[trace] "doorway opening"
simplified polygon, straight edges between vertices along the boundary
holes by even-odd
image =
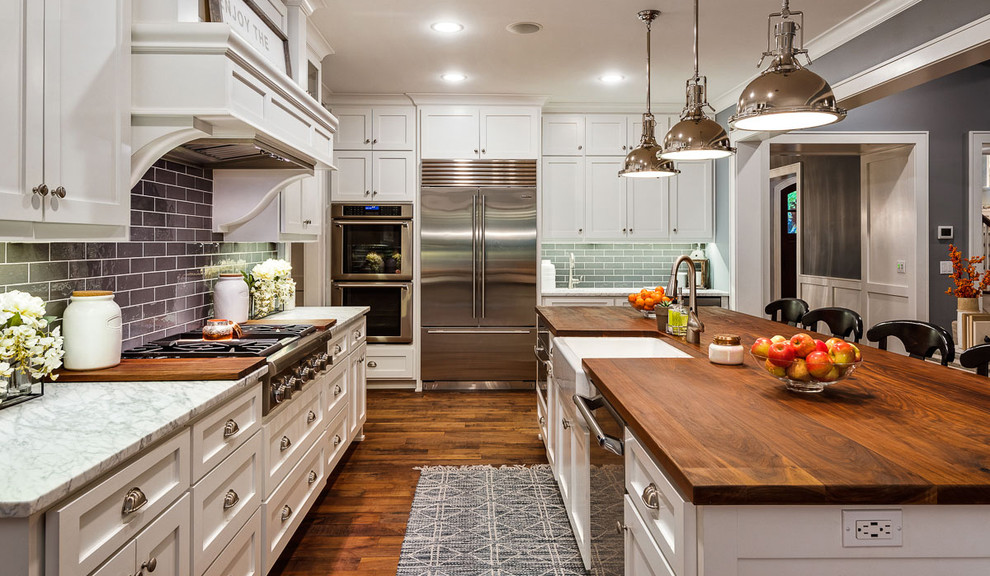
[[[771,180],[772,234],[772,245],[773,275],[771,283],[772,299],[799,297],[798,288],[798,280],[800,253],[799,231],[800,227],[800,220],[799,216],[801,164],[795,163],[772,169],[770,173]]]

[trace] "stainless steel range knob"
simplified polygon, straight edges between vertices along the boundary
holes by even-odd
[[[273,404],[277,405],[283,402],[285,398],[284,391],[284,385],[279,384],[275,383],[277,384],[273,384],[271,391],[272,397],[271,399]]]
[[[314,379],[316,373],[314,369],[308,365],[301,368],[300,372],[302,383],[310,381]]]
[[[302,382],[295,377],[291,376],[286,379],[286,381],[284,385],[286,398],[289,399],[292,397],[293,392],[301,386]]]
[[[318,364],[321,371],[327,370],[330,364],[330,355],[327,353],[323,353],[318,356]]]

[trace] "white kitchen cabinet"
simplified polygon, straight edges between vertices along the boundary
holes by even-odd
[[[676,576],[664,557],[660,549],[650,535],[643,520],[632,504],[631,497],[627,493],[624,497],[624,576]]]
[[[542,203],[542,221],[543,239],[578,239],[583,237],[585,216],[585,166],[583,157],[544,157],[542,163],[543,194]]]
[[[670,183],[670,240],[678,242],[697,241],[714,241],[714,164],[710,159],[700,161],[684,161],[675,163],[681,174],[669,179]]]
[[[90,576],[130,576],[138,574],[154,574],[154,576],[190,576],[190,519],[189,496],[185,495],[160,516],[100,568],[93,572]]]
[[[585,154],[589,156],[625,156],[628,150],[627,131],[628,119],[626,115],[606,114],[599,115],[587,115],[586,120],[586,141]]]
[[[411,201],[415,200],[416,180],[416,161],[414,152],[392,151],[337,151],[334,155],[334,162],[338,169],[332,176],[332,201]]]
[[[338,118],[339,126],[336,136],[336,150],[344,150],[413,151],[415,146],[415,108],[408,106],[356,107],[342,106],[333,108],[332,112]]]
[[[583,156],[585,141],[585,115],[579,115],[549,114],[543,116],[542,151],[543,156]]]
[[[316,169],[314,176],[304,178],[285,187],[280,194],[280,214],[281,218],[280,229],[282,234],[320,235],[322,231],[323,215],[325,207],[326,171]]]
[[[642,114],[634,114],[632,115],[627,115],[627,129],[626,134],[627,144],[627,151],[635,148],[641,143],[643,130],[643,119]],[[679,118],[675,115],[659,114],[654,114],[655,125],[654,136],[658,144],[662,144],[663,139],[673,122]]]
[[[483,107],[465,106],[430,106],[421,108],[421,157],[427,159],[534,159],[539,157],[539,111],[536,107],[514,106]]]
[[[366,364],[367,345],[363,342],[355,348],[349,357],[349,378],[351,386],[351,395],[349,403],[349,424],[348,437],[357,440],[363,439],[362,428],[366,420],[366,375],[367,371]]]
[[[366,368],[366,375],[368,380],[405,380],[414,378],[414,367],[415,349],[412,345],[390,344],[372,344],[367,347]]]
[[[607,297],[562,296],[556,296],[552,297],[544,296],[542,299],[542,306],[612,306],[616,305],[615,298]]]
[[[626,238],[630,240],[641,240],[664,239],[669,237],[670,225],[670,205],[669,192],[671,178],[624,178],[626,187],[626,213],[625,217],[626,231]]]
[[[588,523],[590,518],[589,441],[590,435],[569,394],[560,394],[559,389],[556,396],[557,408],[557,420],[551,424],[555,427],[555,451],[558,485],[575,538],[582,553],[582,558],[590,559],[590,527]]]
[[[618,157],[590,157],[585,160],[586,205],[585,238],[592,239],[609,239],[627,235],[626,212],[626,179],[617,176],[623,165],[623,159]]]
[[[130,161],[130,2],[123,0],[95,0],[83,3],[69,0],[4,0],[4,17],[0,23],[0,44],[4,49],[2,72],[6,82],[0,93],[0,117],[5,128],[0,139],[0,152],[19,169],[8,170],[0,178],[0,198],[4,207],[0,239],[67,239],[90,238],[127,239],[130,216],[130,190],[128,184]]]

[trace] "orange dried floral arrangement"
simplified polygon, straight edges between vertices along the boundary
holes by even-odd
[[[962,257],[960,251],[951,243],[949,253],[953,271],[951,275],[954,285],[946,290],[946,294],[951,294],[958,298],[975,298],[980,297],[990,284],[990,270],[985,271],[982,275],[976,270],[976,265],[984,262],[984,256],[966,258]],[[974,286],[977,281],[978,285]]]

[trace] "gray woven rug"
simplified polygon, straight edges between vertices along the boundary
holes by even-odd
[[[506,467],[474,466],[464,467],[432,466],[422,467],[401,552],[397,576],[455,576],[470,575],[515,576],[555,576],[586,575],[555,480],[548,465],[536,465],[531,467]]]

